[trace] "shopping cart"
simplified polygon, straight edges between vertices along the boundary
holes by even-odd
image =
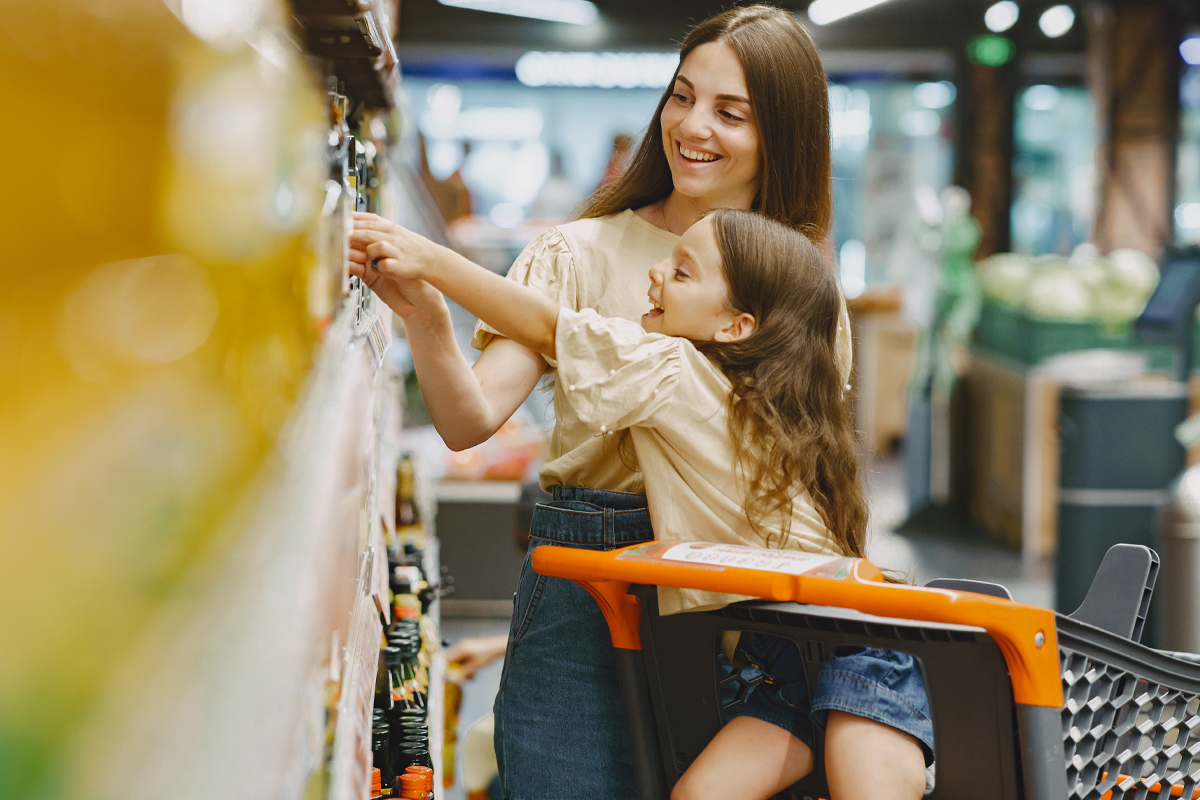
[[[640,800],[661,800],[723,724],[715,655],[725,631],[758,632],[794,641],[803,658],[810,687],[821,663],[837,646],[866,646],[908,652],[920,663],[929,694],[937,756],[936,783],[929,797],[980,800],[1117,800],[1200,796],[1200,664],[1138,644],[1159,562],[1148,548],[1119,544],[1108,553],[1081,608],[1070,617],[1011,600],[1002,586],[969,581],[939,581],[928,587],[888,584],[867,560],[689,542],[655,542],[612,551],[593,551],[545,545],[534,551],[533,566],[538,573],[573,580],[597,599],[613,638]],[[717,611],[659,616],[656,586],[673,586],[763,598],[731,605]],[[812,773],[777,797],[793,799],[828,797],[819,731]],[[738,686],[733,704],[742,701],[746,688]]]

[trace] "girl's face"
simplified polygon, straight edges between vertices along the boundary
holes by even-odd
[[[757,125],[751,114],[743,68],[735,51],[726,41],[715,41],[696,47],[681,64],[672,92],[660,116],[665,153],[672,175],[675,191],[700,201],[708,208],[727,207],[749,209],[760,186],[760,146]]]
[[[755,320],[752,316],[729,308],[728,287],[721,268],[721,255],[713,232],[711,219],[703,218],[686,230],[670,257],[651,268],[649,274],[651,285],[648,296],[653,308],[642,317],[642,326],[648,332],[677,336],[699,341],[738,341],[753,332]]]

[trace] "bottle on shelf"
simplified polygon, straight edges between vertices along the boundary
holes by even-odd
[[[415,471],[413,462],[410,456],[405,455],[400,460],[397,467],[397,483],[395,505],[395,527],[396,541],[399,548],[404,548],[408,543],[421,550],[425,548],[425,536],[419,511],[415,501]]]
[[[380,797],[391,797],[395,795],[397,771],[392,755],[389,725],[385,720],[374,718],[372,726],[372,737],[371,742],[373,767],[378,769],[381,777],[380,790]]]

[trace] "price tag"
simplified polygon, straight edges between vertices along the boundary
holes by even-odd
[[[810,553],[793,550],[776,550],[734,545],[693,542],[675,544],[657,556],[662,560],[683,562],[708,566],[741,568],[795,575],[811,574],[820,571],[836,562],[849,561],[845,557]]]

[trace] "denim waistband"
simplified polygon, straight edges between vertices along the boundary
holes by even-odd
[[[597,490],[580,487],[554,486],[553,491],[554,501],[536,505],[530,531],[530,537],[557,544],[598,549],[610,549],[650,541],[653,537],[645,495]]]
[[[591,489],[584,487],[554,485],[551,489],[555,501],[569,501],[584,502],[620,510],[635,510],[647,508],[647,500],[645,494]]]

